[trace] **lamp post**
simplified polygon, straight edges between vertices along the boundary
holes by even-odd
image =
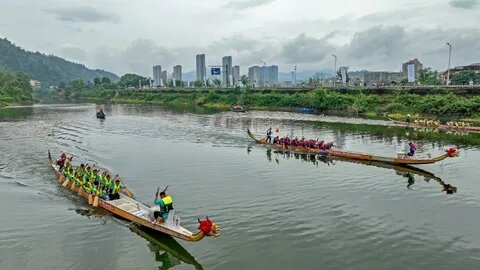
[[[332,55],[335,59],[334,72],[334,88],[336,85],[336,79],[337,73],[336,69],[337,63],[337,57],[336,55],[332,53]]]
[[[451,59],[451,55],[452,45],[450,43],[446,43],[449,47],[449,56],[448,61],[447,78],[447,86],[450,85],[450,69]]]

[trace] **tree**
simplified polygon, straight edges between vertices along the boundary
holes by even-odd
[[[453,85],[467,85],[472,81],[476,84],[480,83],[480,74],[479,74],[474,71],[470,71],[466,70],[468,71],[461,71],[457,73],[454,74],[451,81]]]
[[[123,87],[138,87],[140,80],[141,85],[143,86],[150,85],[150,83],[149,79],[139,75],[135,74],[126,74],[121,77],[119,82],[118,84]]]
[[[247,86],[249,84],[249,80],[248,76],[244,75],[242,75],[240,79],[241,82],[243,86]]]
[[[110,84],[111,82],[110,78],[104,76],[103,78],[102,76],[101,83],[102,84]]]
[[[95,78],[94,79],[94,85],[100,85],[101,83],[101,79],[97,77]]]
[[[63,81],[62,81],[58,84],[58,88],[61,89],[65,89],[66,85],[67,84]]]
[[[220,87],[222,83],[222,82],[221,80],[217,78],[213,78],[212,81],[215,86]]]
[[[437,71],[435,71],[430,68],[423,68],[419,70],[418,75],[418,82],[422,85],[436,85],[440,84],[439,76]]]
[[[194,87],[203,87],[204,85],[205,84],[201,81],[197,80],[195,81],[194,82]]]

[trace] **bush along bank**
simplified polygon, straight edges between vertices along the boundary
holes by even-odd
[[[17,104],[29,104],[33,103],[33,99],[32,94],[33,90],[30,84],[30,80],[25,74],[21,73],[14,73],[3,70],[0,70],[0,107],[8,105]]]
[[[353,93],[342,93],[320,89],[306,92],[292,93],[255,92],[248,90],[233,90],[229,92],[217,92],[213,90],[206,92],[144,92],[132,90],[103,90],[99,91],[93,90],[79,92],[77,97],[84,98],[111,99],[116,102],[197,105],[209,107],[228,108],[235,104],[239,104],[248,108],[260,108],[264,109],[309,107],[318,111],[340,111],[355,114],[376,115],[380,116],[387,114],[401,116],[408,113],[434,117],[470,117],[480,115],[480,96],[459,96],[452,94],[418,95],[399,91],[395,93],[378,95],[374,94],[364,94],[360,92]]]

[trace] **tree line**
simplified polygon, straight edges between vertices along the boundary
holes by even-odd
[[[32,95],[33,91],[32,87],[30,84],[30,78],[26,74],[22,73],[15,73],[4,70],[0,70],[0,105],[4,104],[2,105],[17,103],[32,103],[33,99]]]

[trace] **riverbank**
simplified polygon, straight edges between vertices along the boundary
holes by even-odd
[[[93,90],[81,91],[75,94],[79,98],[84,98],[100,100],[110,100],[120,103],[174,104],[179,105],[195,105],[218,109],[228,109],[236,103],[250,109],[275,110],[292,110],[305,107],[314,109],[317,113],[332,112],[340,112],[347,115],[354,115],[370,117],[388,117],[401,120],[407,114],[417,115],[419,117],[474,120],[479,118],[480,112],[480,95],[456,95],[451,92],[443,93],[439,90],[437,94],[418,95],[401,90],[393,92],[379,94],[365,93],[361,91],[349,92],[341,92],[323,89],[319,89],[293,93],[263,92],[257,92],[249,90],[233,90],[229,92],[211,90],[207,92],[148,92],[133,90],[111,90],[97,91]]]

